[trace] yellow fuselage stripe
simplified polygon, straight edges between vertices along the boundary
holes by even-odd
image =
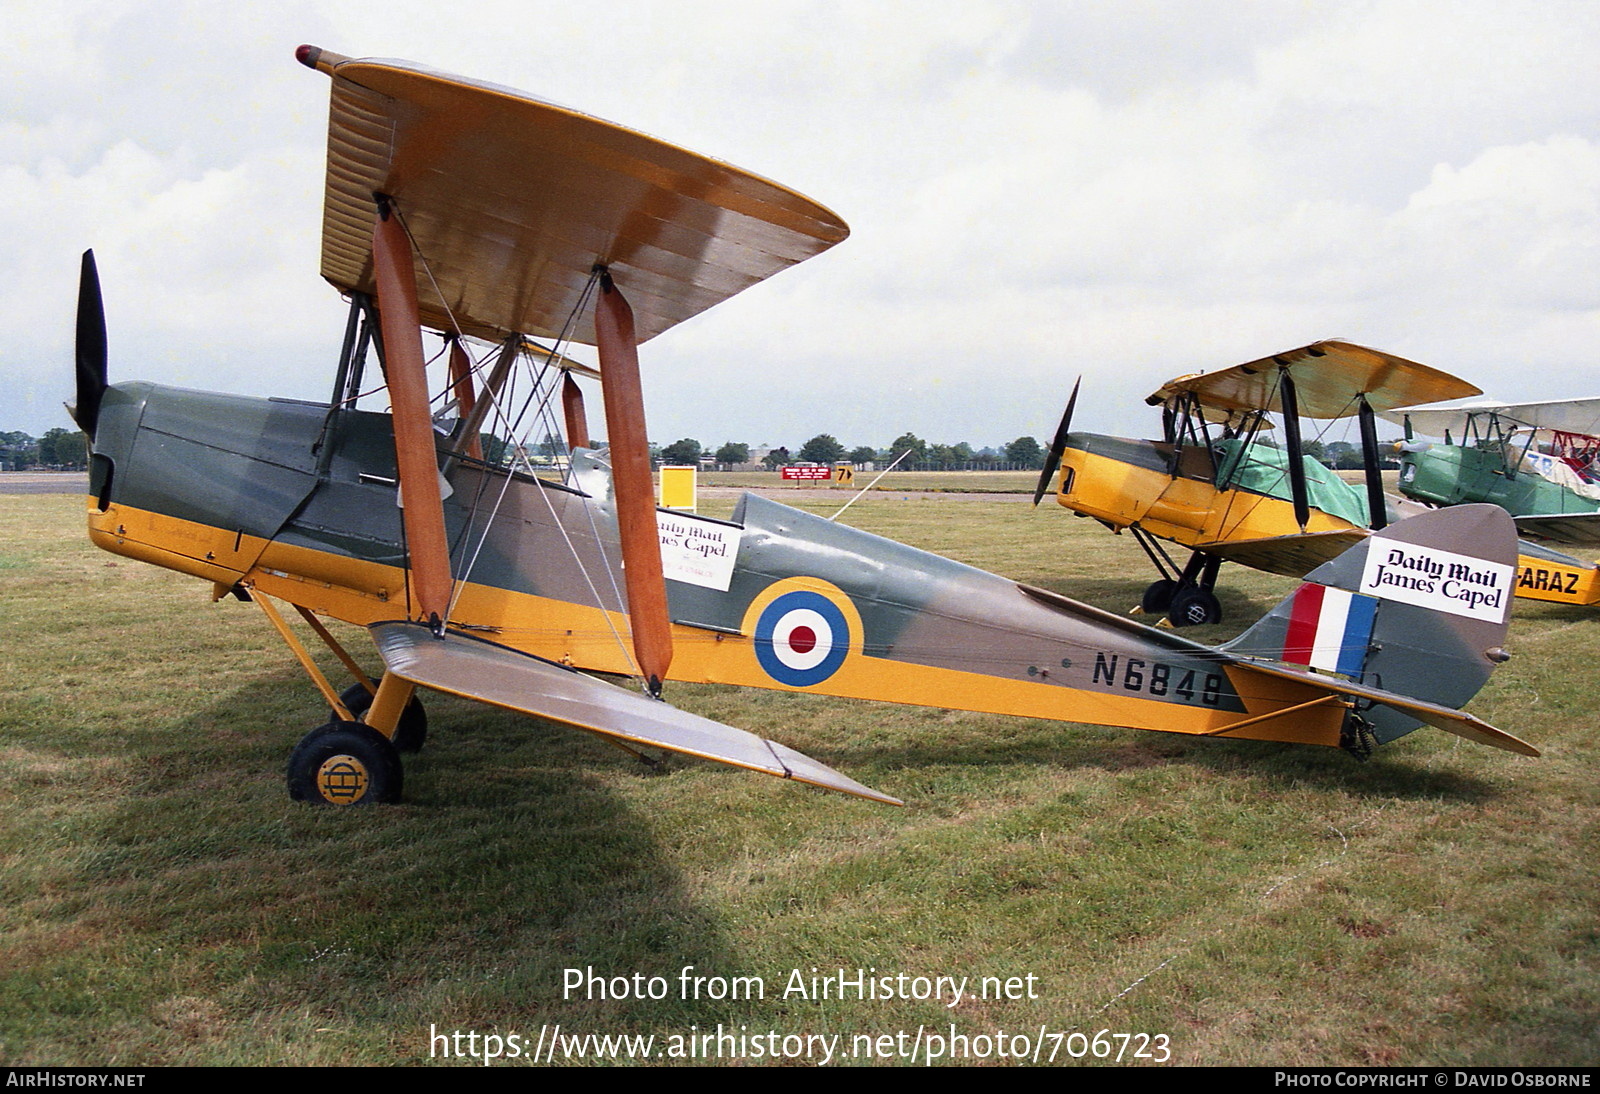
[[[822,684],[795,688],[774,681],[760,666],[751,634],[755,615],[785,586],[833,587],[804,578],[776,584],[750,604],[742,634],[726,634],[674,623],[671,679],[824,694],[905,704],[1200,735],[1229,735],[1233,723],[1252,722],[1237,731],[1239,737],[1337,746],[1344,713],[1339,707],[1312,707],[1285,719],[1272,715],[1326,694],[1317,688],[1218,665],[1247,707],[1243,714],[1200,704],[1170,703],[1131,694],[1073,688],[1039,679],[1016,679],[862,654],[859,615],[849,598],[837,593],[830,597],[852,620],[854,640],[841,667]],[[241,582],[316,613],[359,625],[414,616],[407,603],[404,569],[308,548],[236,537],[234,532],[115,504],[103,513],[90,505],[90,538],[108,551],[227,585]],[[469,582],[462,591],[451,621],[517,650],[591,671],[622,674],[636,673],[627,645],[627,615]]]

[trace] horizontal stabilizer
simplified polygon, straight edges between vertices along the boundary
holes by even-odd
[[[1571,545],[1595,547],[1600,546],[1600,512],[1575,513],[1518,516],[1514,518],[1519,534]]]
[[[791,749],[744,731],[681,710],[557,664],[480,639],[453,633],[440,641],[425,626],[406,622],[383,622],[369,627],[388,670],[418,685],[546,719],[635,744],[679,752],[894,805],[904,803],[869,788]]]
[[[1292,680],[1356,700],[1387,706],[1433,726],[1474,742],[1533,757],[1542,755],[1537,748],[1466,713],[1446,706],[1409,697],[1335,677],[1262,662],[1241,662],[1237,666],[1263,675]]]

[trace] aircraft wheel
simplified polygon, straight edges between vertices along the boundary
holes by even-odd
[[[1144,593],[1141,603],[1141,610],[1143,614],[1157,615],[1165,613],[1169,608],[1178,585],[1174,580],[1162,578],[1152,583]]]
[[[1219,623],[1222,618],[1221,606],[1214,594],[1209,590],[1197,587],[1190,587],[1178,591],[1172,598],[1168,617],[1175,627],[1192,626]]]
[[[403,773],[398,753],[392,743],[379,732],[362,724],[335,720],[307,734],[294,749],[288,762],[287,781],[292,800],[324,805],[348,806],[397,802],[402,794]]]
[[[392,742],[395,748],[401,753],[415,753],[421,751],[426,740],[428,728],[426,714],[420,699],[414,694],[401,713]],[[373,695],[362,685],[357,682],[340,694],[341,702],[359,722],[371,706]]]

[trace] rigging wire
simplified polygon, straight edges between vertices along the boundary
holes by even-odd
[[[518,441],[516,432],[541,387],[540,378],[550,370],[551,361],[561,359],[571,331],[592,298],[599,281],[599,267],[595,269],[562,326],[554,348],[554,355],[533,378],[533,386],[513,420],[508,418],[500,396],[483,389],[491,409],[511,440],[510,448],[512,465],[501,469],[504,478],[487,515],[481,519],[482,530],[460,577],[456,578],[446,613],[446,622],[455,609],[498,518],[519,460],[528,475],[539,482],[525,451],[526,434]],[[613,611],[605,607],[602,596],[550,499],[546,488],[541,483],[537,493],[544,501],[553,524],[558,529],[596,604],[634,677],[643,685],[643,675],[628,645],[617,630]],[[458,339],[466,336],[438,284],[427,257],[409,227],[403,211],[396,202],[392,206]],[[624,604],[616,578],[616,566],[605,550],[605,542],[598,532],[591,505],[583,505],[593,536],[611,584],[615,604]],[[480,520],[482,498],[480,491],[469,510],[466,528]],[[547,407],[556,387],[553,383],[539,407]],[[516,370],[508,372],[507,385],[516,383]],[[512,397],[508,394],[503,401],[510,404]]]

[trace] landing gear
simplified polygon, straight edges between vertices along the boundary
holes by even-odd
[[[1172,596],[1168,616],[1174,627],[1206,625],[1221,622],[1222,614],[1219,602],[1210,589],[1196,586],[1184,586]]]
[[[1174,594],[1178,587],[1178,582],[1168,578],[1161,578],[1151,584],[1144,593],[1140,607],[1141,614],[1160,615],[1167,612],[1172,602]]]
[[[327,702],[335,707],[331,721],[303,737],[290,756],[287,772],[288,789],[293,800],[332,805],[348,805],[398,801],[403,787],[399,751],[420,751],[427,734],[426,716],[410,682],[387,673],[376,689],[384,698],[381,724],[393,727],[393,738],[362,721],[379,697],[359,683],[338,694],[273,604],[272,598],[253,588],[247,598],[257,604],[300,662]],[[296,611],[354,676],[361,680],[366,673],[311,611],[301,605],[294,605]]]
[[[1222,559],[1216,556],[1194,551],[1181,571],[1157,541],[1136,524],[1128,528],[1162,576],[1145,590],[1138,614],[1166,615],[1166,625],[1177,627],[1215,624],[1222,620],[1221,606],[1213,591]]]
[[[1352,711],[1341,728],[1340,739],[1340,747],[1360,762],[1366,762],[1372,754],[1378,742],[1371,724],[1358,714]]]
[[[419,698],[413,696],[404,707],[391,740],[395,748],[402,753],[419,753],[424,745],[427,735],[427,720],[425,711]],[[374,696],[363,684],[356,683],[341,693],[340,700],[357,721],[361,721],[371,706]]]
[[[403,774],[398,752],[388,738],[370,727],[357,723],[334,720],[306,735],[295,748],[288,762],[287,781],[291,799],[315,804],[345,806],[395,802],[400,799],[403,786]]]

